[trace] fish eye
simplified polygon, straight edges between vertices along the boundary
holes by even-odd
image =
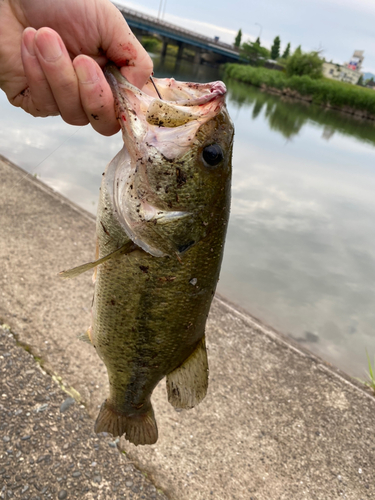
[[[211,144],[211,145],[204,147],[202,155],[203,155],[203,159],[208,166],[215,166],[217,165],[223,160],[224,156],[221,148],[219,144]]]

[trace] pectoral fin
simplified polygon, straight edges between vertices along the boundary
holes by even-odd
[[[58,274],[58,276],[64,279],[71,279],[87,271],[92,269],[101,264],[111,259],[116,258],[121,255],[131,252],[135,247],[134,243],[131,241],[129,241],[115,251],[93,262],[90,262],[76,267],[69,270],[63,271]]]
[[[204,398],[206,394],[208,386],[208,362],[204,336],[194,351],[185,362],[167,376],[166,380],[169,403],[176,408],[183,408],[188,409],[192,408],[201,402]]]

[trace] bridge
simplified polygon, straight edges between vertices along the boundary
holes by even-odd
[[[228,62],[234,62],[239,60],[239,52],[237,48],[230,44],[222,42],[217,39],[211,38],[183,28],[174,24],[166,22],[157,18],[115,3],[114,4],[123,15],[129,25],[136,34],[152,34],[160,36],[163,41],[162,56],[165,56],[168,44],[173,44],[179,46],[177,59],[181,59],[185,47],[195,50],[195,57],[194,62],[201,62],[201,59],[210,56],[211,61],[219,63]]]

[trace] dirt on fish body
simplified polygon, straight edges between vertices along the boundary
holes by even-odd
[[[157,383],[166,375],[169,402],[176,408],[192,408],[205,397],[208,384],[208,366],[205,342],[205,325],[219,276],[230,205],[231,166],[233,127],[225,106],[225,85],[221,82],[206,84],[181,83],[171,79],[154,79],[161,98],[157,96],[150,81],[142,92],[127,82],[116,68],[110,67],[106,75],[114,93],[116,110],[123,131],[124,147],[108,166],[103,177],[97,219],[97,247],[96,276],[92,323],[87,336],[107,368],[110,387],[109,397],[102,405],[95,426],[95,432],[110,432],[114,437],[123,435],[134,444],[154,444],[157,440],[158,432],[150,397]]]

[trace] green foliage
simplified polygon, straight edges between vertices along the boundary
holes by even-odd
[[[292,44],[288,43],[286,48],[283,54],[282,55],[282,59],[287,59],[289,57],[290,53],[290,45]]]
[[[227,64],[225,67],[226,75],[237,80],[253,85],[258,86],[266,85],[267,87],[281,90],[288,89],[297,91],[299,94],[309,96],[313,103],[327,105],[331,106],[338,109],[346,107],[363,111],[375,116],[375,90],[364,88],[359,86],[324,78],[318,79],[313,79],[306,75],[301,76],[297,75],[289,77],[283,72],[263,68],[259,68],[237,64]]]
[[[241,44],[242,35],[242,31],[240,28],[235,38],[234,46],[239,48]]]
[[[259,66],[264,65],[265,61],[269,58],[269,50],[262,46],[256,42],[244,42],[241,47],[240,52],[241,59],[251,64]]]
[[[364,80],[363,75],[361,75],[357,83],[357,85],[362,86],[364,86]]]
[[[257,86],[264,84],[270,87],[282,89],[285,85],[286,76],[283,73],[278,71],[265,69],[266,68],[255,68],[250,66],[246,66],[238,64],[225,64],[225,71],[226,75],[240,81]]]
[[[271,52],[270,56],[272,60],[277,60],[280,56],[280,37],[278,36],[276,36],[273,42],[273,44],[271,48]]]
[[[162,42],[156,38],[152,37],[142,37],[142,38],[141,42],[146,51],[151,52],[153,53],[158,52],[161,50]]]
[[[260,37],[258,36],[255,43],[259,45],[261,45]]]
[[[268,121],[270,128],[282,134],[285,138],[290,139],[299,133],[303,125],[309,121],[309,116],[304,112],[306,107],[303,107],[303,104],[295,106],[290,106],[290,104],[282,101],[276,96],[263,92],[259,92],[259,90],[232,79],[226,81],[227,86],[230,96],[231,101],[236,103],[241,107],[244,103],[248,106],[252,104],[252,116],[254,120],[263,111],[265,117]]]
[[[301,76],[306,75],[311,78],[316,79],[321,78],[322,74],[323,60],[319,56],[318,52],[303,53],[300,46],[296,50],[293,55],[288,58],[286,65],[286,70],[287,76],[295,76],[293,75]]]
[[[375,355],[374,358],[374,367],[372,366],[370,358],[366,349],[366,354],[368,363],[368,367],[367,380],[365,380],[357,379],[359,380],[368,387],[373,390],[373,391],[375,395]]]

